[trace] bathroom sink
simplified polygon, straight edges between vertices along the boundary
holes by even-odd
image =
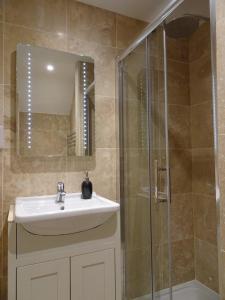
[[[119,210],[119,204],[105,198],[101,197],[94,193],[93,194],[91,199],[86,200],[81,198],[81,193],[66,194],[64,203],[56,203],[56,195],[31,197],[20,197],[16,198],[15,209],[15,222],[23,225],[26,230],[32,233],[40,235],[56,235],[67,234],[85,231],[103,224],[105,222],[117,211]]]

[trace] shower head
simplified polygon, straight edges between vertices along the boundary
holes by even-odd
[[[182,38],[191,36],[198,28],[199,26],[200,20],[210,20],[206,17],[196,15],[186,14],[181,17],[172,20],[165,24],[165,30],[167,35],[172,38]]]

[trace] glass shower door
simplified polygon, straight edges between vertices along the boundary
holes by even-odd
[[[147,52],[149,69],[148,77],[149,97],[149,130],[150,150],[149,148],[150,162],[151,210],[152,244],[152,264],[154,295],[154,299],[162,299],[162,290],[166,289],[166,299],[170,299],[172,297],[171,290],[171,257],[170,250],[171,246],[170,241],[170,189],[168,139],[168,123],[167,100],[167,67],[166,48],[164,26],[159,26],[148,38],[148,48]],[[163,299],[165,299],[164,293]]]
[[[159,27],[154,32],[120,63],[120,99],[121,179],[121,215],[122,237],[124,253],[124,299],[147,300],[160,299],[160,290],[167,288],[168,296],[166,300],[170,300],[170,266],[169,211],[169,188],[168,155],[166,88],[166,64],[164,36],[163,28]]]
[[[148,295],[148,300],[152,299],[151,235],[151,225],[149,191],[149,184],[150,180],[149,173],[149,147],[148,143],[149,135],[147,105],[146,64],[146,40],[121,62],[120,68],[121,84],[120,114],[121,154],[121,202],[122,216],[121,220],[122,232],[122,238],[124,245],[124,300],[138,299],[143,296]]]

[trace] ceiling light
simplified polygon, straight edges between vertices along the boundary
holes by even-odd
[[[46,69],[50,72],[54,71],[54,66],[50,64],[49,63],[46,67]]]

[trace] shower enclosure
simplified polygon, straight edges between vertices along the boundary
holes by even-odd
[[[132,262],[127,264],[126,277],[128,299],[133,299],[133,291],[138,285],[142,288],[145,294],[151,294],[155,287],[171,287],[171,270],[170,247],[169,218],[170,195],[168,142],[167,99],[167,92],[165,38],[165,30],[160,26],[156,31],[143,42],[127,57],[121,62],[120,67],[122,86],[122,96],[123,100],[121,104],[122,120],[123,144],[122,148],[123,166],[123,198],[126,202],[123,207],[125,220],[124,237],[126,241],[126,260]]]
[[[168,300],[197,299],[211,300],[218,299],[218,273],[216,227],[216,210],[213,141],[211,61],[210,54],[210,27],[209,18],[184,13],[181,18],[170,16],[160,24],[147,36],[137,43],[133,50],[119,60],[120,136],[120,154],[121,218],[124,266],[124,300],[137,299],[143,300],[158,299]]]

